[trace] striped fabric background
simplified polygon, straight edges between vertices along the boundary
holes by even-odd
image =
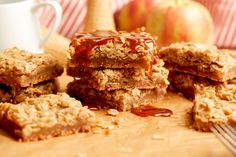
[[[196,0],[206,6],[210,12],[212,16],[216,27],[215,28],[215,36],[214,41],[217,46],[223,48],[231,48],[236,49],[236,0]]]
[[[195,0],[204,5],[205,5],[210,12],[213,18],[215,25],[215,36],[214,41],[217,46],[223,48],[232,48],[236,49],[236,0]],[[61,5],[63,9],[63,18],[58,32],[62,35],[68,38],[72,38],[76,32],[80,32],[83,30],[84,20],[87,10],[87,0],[57,0]],[[38,11],[38,15],[40,19],[43,26],[49,26],[52,24],[54,15],[53,10],[49,8],[43,8]],[[129,2],[129,0],[111,0],[112,4],[111,3],[113,12],[121,8],[125,4]],[[37,0],[42,1],[44,0]]]

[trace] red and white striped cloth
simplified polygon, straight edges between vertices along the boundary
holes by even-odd
[[[236,49],[236,0],[196,0],[205,6],[210,12],[213,18],[215,25],[215,34],[214,41],[217,46],[223,48],[229,48]]]
[[[223,48],[232,48],[236,49],[236,0],[196,0],[205,6],[210,12],[213,18],[215,25],[215,36],[214,41],[217,46]],[[83,28],[85,16],[87,11],[87,0],[57,0],[61,5],[63,9],[63,16],[61,24],[58,31],[60,34],[68,38],[72,38],[76,32],[81,32]],[[49,7],[39,10],[38,14],[43,26],[48,26],[52,25],[54,13]],[[111,0],[113,12],[120,8],[129,2],[129,0]]]

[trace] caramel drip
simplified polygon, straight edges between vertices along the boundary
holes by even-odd
[[[131,109],[131,113],[132,113],[141,117],[153,116],[156,117],[162,116],[163,117],[169,117],[174,113],[171,110],[163,108],[159,108],[149,105],[142,105],[142,106],[134,108]]]

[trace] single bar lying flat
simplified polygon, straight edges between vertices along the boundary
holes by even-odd
[[[82,131],[89,131],[94,124],[95,120],[95,114],[87,108],[83,107],[80,102],[75,99],[70,97],[65,93],[58,93],[57,95],[53,94],[43,95],[37,98],[29,98],[22,102],[16,105],[9,103],[0,103],[0,126],[4,129],[10,132],[16,139],[24,141],[34,141],[47,139],[53,137],[73,134]]]
[[[58,76],[62,74],[63,70],[63,67],[59,65],[57,61],[54,57],[49,54],[43,53],[45,54],[32,54],[23,50],[22,50],[15,48],[10,48],[12,49],[7,49],[7,50],[0,54],[0,83],[2,83],[15,88],[22,87],[27,87],[36,84],[40,82],[51,80]]]
[[[215,81],[222,82],[235,78],[236,78],[236,53],[232,51],[228,50],[220,50],[213,46],[208,46],[199,44],[191,43],[175,43],[167,47],[163,47],[160,51],[160,55],[165,62],[165,66],[170,70],[183,72],[199,76],[208,78]]]

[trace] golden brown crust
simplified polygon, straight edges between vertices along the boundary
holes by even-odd
[[[37,98],[28,98],[24,101],[16,105],[8,103],[0,103],[0,123],[1,127],[5,129],[14,135],[18,139],[24,141],[31,141],[42,140],[53,137],[72,134],[76,133],[80,131],[89,131],[93,125],[95,120],[95,116],[93,112],[84,107],[82,107],[81,103],[73,98],[71,98],[65,93],[58,93],[57,95],[53,94],[43,95]]]
[[[165,66],[171,70],[183,72],[208,78],[215,81],[223,82],[236,77],[236,53],[229,50],[220,50],[213,46],[208,46],[199,44],[191,43],[176,43],[166,47],[165,47],[160,50],[160,54],[161,58],[163,58],[165,62]]]
[[[3,83],[13,87],[27,87],[37,83],[53,79],[58,76],[62,74],[63,70],[63,67],[59,65],[57,61],[54,57],[49,54],[30,54],[29,52],[15,48],[5,50],[3,53],[0,54],[0,83]]]

